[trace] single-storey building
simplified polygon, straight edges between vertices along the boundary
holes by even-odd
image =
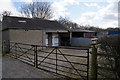
[[[71,46],[86,46],[91,45],[92,41],[91,38],[95,37],[96,36],[96,32],[95,31],[87,30],[76,29],[72,29],[71,31],[70,29],[70,42]]]
[[[47,20],[37,19],[25,18],[21,17],[9,16],[5,16],[3,17],[2,26],[2,40],[5,41],[10,41],[20,43],[34,44],[46,46],[60,46],[58,45],[64,46],[64,44],[65,43],[68,43],[67,40],[69,37],[68,33],[68,29],[66,28],[61,24],[56,21]],[[61,42],[65,42],[63,43]]]
[[[102,32],[104,31],[97,33],[97,36],[98,38],[106,36],[116,35],[120,34],[120,30],[117,30],[113,31],[106,31]]]
[[[108,35],[116,35],[120,34],[120,30],[116,30],[118,31],[108,31]]]

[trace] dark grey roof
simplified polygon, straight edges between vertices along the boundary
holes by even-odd
[[[39,19],[25,18],[21,17],[9,16],[4,16],[3,19],[2,26],[2,30],[9,29],[21,29],[34,30],[35,29],[36,30],[40,30],[38,29],[43,30],[66,30],[67,32],[67,28],[66,28],[61,24],[56,21],[45,20]]]

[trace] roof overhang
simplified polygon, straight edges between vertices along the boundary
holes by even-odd
[[[77,30],[72,30],[69,32],[85,32],[90,33],[94,33],[96,31],[86,30],[79,30],[75,29]]]
[[[44,32],[56,33],[67,33],[69,31],[65,30],[47,30]]]

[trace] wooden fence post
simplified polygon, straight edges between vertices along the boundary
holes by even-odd
[[[95,43],[92,47],[91,62],[91,67],[90,76],[90,80],[97,80],[97,49],[95,45]]]

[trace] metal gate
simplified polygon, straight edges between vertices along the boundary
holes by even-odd
[[[46,71],[55,73],[61,75],[65,76],[63,77],[74,78],[79,79],[88,80],[89,70],[89,48],[77,47],[73,47],[57,46],[45,46],[35,45],[19,43],[9,42],[3,42],[3,53],[8,53],[6,54],[12,57],[20,60],[26,63],[36,67],[36,68],[41,69]]]

